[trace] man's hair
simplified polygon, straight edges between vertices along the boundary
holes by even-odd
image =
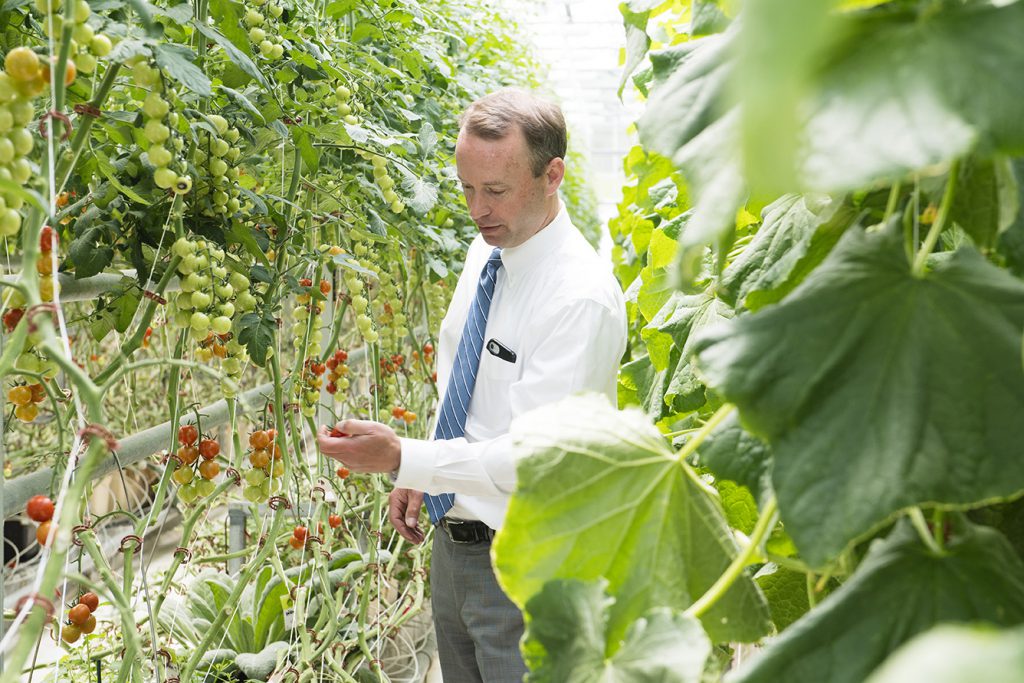
[[[486,140],[504,139],[517,124],[525,137],[531,160],[531,167],[534,177],[539,177],[553,158],[565,158],[567,143],[566,124],[559,106],[522,89],[514,88],[505,88],[482,97],[469,105],[460,120],[460,129]]]

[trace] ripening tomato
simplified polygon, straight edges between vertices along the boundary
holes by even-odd
[[[423,345],[423,352],[425,355],[429,355],[433,354],[434,350],[433,346],[429,341]]]
[[[337,468],[336,472],[339,477],[343,479],[347,478],[350,474],[350,470],[345,466],[341,466]]]
[[[99,605],[99,598],[94,592],[88,592],[79,597],[79,604],[84,604],[89,607],[90,612],[95,612]]]
[[[10,402],[17,406],[32,404],[32,390],[26,385],[20,385],[12,388],[8,391],[7,397]]]
[[[180,461],[185,465],[191,465],[198,459],[199,453],[199,449],[194,446],[183,446],[178,449],[177,454]]]
[[[90,614],[86,620],[80,627],[82,633],[87,634],[91,634],[95,630],[96,626],[96,619],[94,615]]]
[[[205,460],[211,460],[217,456],[220,452],[220,447],[218,441],[211,439],[201,439],[199,446],[199,453]]]
[[[392,413],[393,418],[397,420],[402,418],[406,411],[403,407],[399,407],[395,406],[397,407],[392,408],[391,415]]]
[[[36,522],[41,523],[48,522],[52,519],[55,508],[53,501],[48,496],[42,495],[36,495],[29,499],[26,506],[26,511],[29,518]]]
[[[325,295],[329,294],[331,290],[331,283],[326,280],[321,280],[319,284],[319,288],[321,293]]]
[[[295,527],[293,531],[293,536],[301,541],[305,541],[308,535],[308,531],[306,527],[301,525]]]
[[[178,436],[179,442],[185,445],[191,445],[195,443],[199,436],[197,426],[190,424],[180,426]]]
[[[256,449],[251,452],[249,456],[250,463],[256,468],[264,468],[270,463],[270,453],[264,449]]]
[[[266,449],[271,440],[267,432],[265,431],[257,431],[250,434],[249,441],[250,448],[258,449]]]
[[[31,392],[31,398],[32,402],[37,403],[42,402],[46,397],[46,391],[43,385],[36,383],[36,384],[27,385]]]
[[[305,543],[294,536],[289,538],[289,544],[292,548],[297,550],[302,548]]]
[[[73,624],[68,625],[64,625],[61,630],[61,637],[64,642],[68,644],[71,644],[77,641],[81,635],[81,629],[77,626]]]
[[[44,226],[40,233],[40,250],[45,253],[50,252],[52,249],[55,238],[55,232],[53,228],[49,226]]]
[[[339,527],[342,523],[342,517],[337,514],[330,514],[328,520],[329,526],[333,529]]]
[[[220,465],[216,461],[210,460],[205,460],[199,464],[199,469],[200,475],[207,480],[212,480],[220,473]]]
[[[87,605],[79,603],[71,608],[68,613],[68,617],[72,624],[79,626],[83,625],[91,615],[91,611]]]
[[[52,526],[52,521],[45,521],[37,528],[36,539],[40,546],[46,546],[48,537]]]

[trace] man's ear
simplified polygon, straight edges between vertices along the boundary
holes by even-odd
[[[551,196],[557,192],[564,178],[565,170],[565,164],[562,158],[556,157],[549,162],[545,172],[546,180],[546,192],[547,196]]]

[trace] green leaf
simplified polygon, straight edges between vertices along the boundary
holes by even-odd
[[[412,211],[421,216],[429,212],[436,204],[438,197],[438,187],[426,178],[414,174],[403,167],[399,166],[402,177],[402,188],[406,204]]]
[[[251,42],[245,29],[242,28],[241,21],[243,13],[241,3],[230,0],[210,0],[209,9],[213,22],[219,29],[233,44],[237,49],[250,56],[252,55]]]
[[[169,18],[176,23],[180,25],[184,25],[192,19],[194,12],[192,5],[186,1],[181,3],[167,8],[152,5],[155,15]]]
[[[993,246],[999,234],[1011,226],[1019,212],[1019,189],[1008,159],[1001,157],[993,159],[980,159],[972,157],[961,164],[951,216],[954,221],[969,234],[978,248],[989,248]]]
[[[556,580],[547,583],[525,606],[527,626],[523,647],[525,659],[530,671],[526,679],[529,683],[563,683],[567,681],[614,681],[618,683],[698,683],[711,650],[711,645],[699,622],[692,618],[663,609],[655,609],[631,624],[621,645],[608,639],[609,608],[615,601],[604,594],[605,581],[583,582],[572,580]]]
[[[299,149],[303,164],[308,172],[315,174],[319,167],[319,152],[313,147],[311,137],[308,131],[303,126],[292,126],[292,135],[296,145]]]
[[[619,376],[619,406],[639,405],[652,420],[657,421],[667,414],[665,398],[672,376],[668,370],[657,371],[648,355],[644,356],[621,366]]]
[[[1024,461],[1019,454],[1024,437],[1024,370],[1021,363],[1021,338],[1024,331],[1024,283],[984,261],[975,251],[962,248],[923,277],[912,276],[898,232],[847,231],[828,259],[780,304],[737,318],[705,334],[696,344],[699,366],[710,385],[738,406],[745,426],[768,441],[774,454],[772,476],[783,522],[803,556],[813,567],[821,565],[899,510],[923,503],[963,506],[1015,495],[1024,489]]]
[[[719,286],[720,295],[728,301],[754,309],[779,300],[794,288],[815,267],[821,263],[856,216],[852,208],[840,200],[793,195],[786,195],[765,208],[762,215],[762,223],[753,239],[738,258],[729,264],[723,272]]]
[[[807,575],[801,572],[794,571],[768,562],[755,574],[755,579],[762,591],[768,603],[772,620],[779,633],[786,629],[810,610],[810,604],[808,598]]]
[[[181,45],[166,43],[158,43],[155,48],[155,56],[157,64],[166,71],[169,76],[201,97],[212,97],[211,80],[194,64],[195,54],[188,48]]]
[[[113,301],[113,306],[116,313],[116,319],[114,323],[114,328],[120,333],[126,332],[134,318],[141,301],[141,296],[135,288],[121,291]]]
[[[630,11],[627,4],[621,4],[620,9],[623,16],[626,39],[625,53],[626,57],[618,88],[618,95],[621,99],[626,83],[631,75],[642,62],[652,44],[650,38],[646,32],[646,28],[650,14],[650,11],[636,12]]]
[[[254,123],[258,125],[265,125],[266,121],[262,114],[248,98],[242,93],[232,88],[223,85],[219,88],[231,97],[233,101],[249,113]]]
[[[262,72],[249,56],[240,50],[235,44],[216,29],[198,22],[192,22],[196,29],[206,37],[221,47],[235,65],[265,88],[270,89],[271,85]]]
[[[28,187],[23,187],[17,183],[10,179],[0,178],[0,192],[9,196],[15,196],[20,198],[27,203],[37,208],[45,210],[47,204],[39,193]]]
[[[732,309],[709,291],[700,294],[688,295],[678,291],[672,291],[668,299],[646,327],[641,328],[641,336],[645,343],[655,370],[660,373],[667,373],[662,384],[663,391],[657,399],[677,411],[684,412],[696,410],[705,403],[706,395],[704,383],[697,375],[691,357],[693,335],[699,330],[732,317]]]
[[[769,447],[762,441],[742,428],[738,416],[734,413],[729,416],[701,443],[698,449],[701,464],[709,470],[716,478],[734,481],[751,491],[757,500],[762,501],[771,490],[770,476],[771,454]]]
[[[98,227],[93,227],[74,239],[69,246],[69,258],[74,266],[76,279],[86,278],[100,273],[111,263],[114,253],[113,248],[101,242],[105,239],[104,231]]]
[[[123,184],[117,176],[117,169],[114,165],[103,152],[97,150],[94,154],[98,169],[107,180],[123,194],[138,203],[147,206],[153,204],[141,196],[131,188]]]
[[[901,643],[939,623],[984,621],[1007,627],[1024,622],[1024,567],[999,532],[968,525],[948,542],[946,553],[936,554],[924,546],[908,523],[901,523],[885,541],[876,541],[852,578],[773,641],[750,665],[737,671],[731,683],[821,683],[825,671],[829,683],[860,683]]]
[[[272,346],[276,329],[276,322],[273,317],[262,316],[251,312],[244,315],[240,321],[239,334],[239,343],[244,344],[250,356],[255,364],[261,367],[265,365],[268,357],[268,349]]]
[[[617,412],[599,395],[572,397],[517,418],[510,434],[520,453],[517,490],[512,497],[505,523],[494,544],[495,564],[503,588],[521,607],[550,580],[563,578],[589,581],[605,577],[615,601],[608,614],[608,640],[613,643],[623,636],[629,623],[657,605],[682,611],[705,592],[728,566],[737,549],[716,497],[685,462],[680,462],[645,416],[637,410]],[[743,574],[701,620],[714,642],[754,640],[764,634],[768,624],[766,607],[751,579]]]
[[[916,681],[933,683],[1019,683],[1024,669],[1024,628],[1001,631],[987,626],[963,626],[943,625],[915,638],[902,647],[869,678],[867,683],[905,683]]]
[[[427,159],[434,150],[438,142],[438,136],[432,124],[428,121],[424,121],[421,125],[418,134],[418,139],[421,158]]]

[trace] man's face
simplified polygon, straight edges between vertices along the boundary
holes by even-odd
[[[517,246],[525,242],[555,217],[558,205],[555,195],[561,179],[561,161],[556,159],[549,164],[546,172],[539,177],[533,176],[525,137],[517,126],[501,140],[487,140],[463,131],[459,135],[456,147],[456,165],[471,218],[476,223],[485,242],[494,247],[508,248]]]

